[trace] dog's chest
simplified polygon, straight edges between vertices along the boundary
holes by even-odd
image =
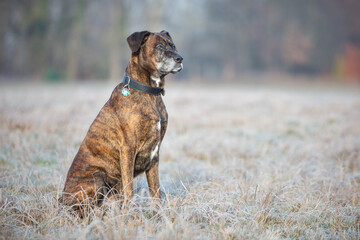
[[[159,152],[161,143],[166,131],[167,125],[167,118],[166,109],[161,109],[164,111],[158,111],[156,120],[148,120],[148,127],[145,127],[143,133],[144,135],[143,140],[135,160],[135,175],[136,175],[151,168],[159,159]]]

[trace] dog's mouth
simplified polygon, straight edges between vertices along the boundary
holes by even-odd
[[[179,63],[181,64],[176,64],[178,65],[174,68],[173,69],[171,72],[171,73],[175,73],[180,72],[183,68],[183,63]]]
[[[183,69],[183,63],[181,62],[177,63],[171,62],[170,63],[166,63],[161,66],[158,70],[161,75],[166,75],[170,73],[174,73],[172,74],[179,72]]]

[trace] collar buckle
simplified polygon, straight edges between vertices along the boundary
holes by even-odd
[[[129,76],[125,75],[124,78],[124,82],[123,80],[124,84],[124,88],[128,88],[130,91],[130,86],[131,78]]]

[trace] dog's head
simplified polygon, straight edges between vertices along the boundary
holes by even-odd
[[[133,56],[138,56],[139,64],[144,68],[149,71],[152,76],[157,77],[163,76],[172,73],[177,73],[183,69],[182,59],[183,60],[182,56],[178,54],[177,50],[175,46],[169,33],[165,31],[161,31],[160,33],[153,33],[146,31],[136,32],[130,35],[127,39],[127,41],[132,52]]]

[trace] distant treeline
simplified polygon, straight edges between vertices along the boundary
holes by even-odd
[[[185,78],[193,77],[198,78],[229,79],[241,73],[272,71],[300,74],[334,74],[339,71],[347,46],[351,45],[355,49],[360,46],[360,1],[352,0],[304,0],[298,1],[276,0],[200,0],[189,1],[141,0],[136,1],[126,0],[2,0],[0,4],[0,77],[11,78],[41,78],[50,80],[101,79],[120,79],[126,66],[130,53],[125,38],[134,31],[148,30],[153,31],[167,30],[172,35],[176,45],[183,56],[185,68],[181,76]]]

